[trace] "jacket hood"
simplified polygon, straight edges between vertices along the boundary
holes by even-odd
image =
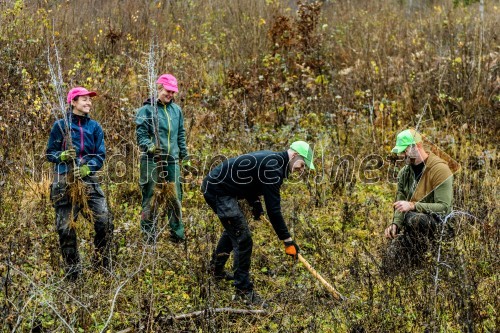
[[[426,197],[440,185],[453,175],[449,168],[448,163],[436,155],[430,152],[424,169],[424,173],[419,181],[417,186],[414,191],[411,197],[411,201],[420,201]]]
[[[429,155],[427,160],[425,164],[425,168],[427,169],[431,169],[436,166],[440,164],[444,164],[444,165],[448,166],[448,163],[442,159],[438,157],[438,156],[431,152],[429,152]]]
[[[164,104],[159,100],[157,100],[157,105],[163,106],[167,106],[175,101],[174,100],[173,98],[170,102],[165,105],[166,104]],[[143,105],[152,105],[151,98],[149,98],[147,99],[143,102]]]

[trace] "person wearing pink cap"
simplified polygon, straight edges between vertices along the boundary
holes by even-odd
[[[93,220],[95,232],[94,244],[96,252],[92,263],[109,270],[109,249],[113,228],[111,217],[109,213],[104,194],[98,183],[95,173],[102,168],[105,157],[105,148],[103,131],[99,123],[89,117],[92,104],[91,98],[97,94],[82,87],[77,87],[70,90],[67,96],[67,101],[70,106],[65,119],[60,119],[55,122],[50,133],[46,151],[47,160],[54,163],[54,180],[51,186],[50,197],[56,212],[56,226],[59,237],[61,252],[66,265],[66,278],[72,281],[76,280],[81,272],[80,256],[77,247],[77,237],[75,228],[71,226],[71,221],[76,221],[79,211],[83,213],[81,205],[72,201],[68,193],[69,186],[75,181],[83,181],[88,197],[87,204],[93,216],[84,216]]]
[[[180,205],[182,198],[182,188],[180,182],[180,163],[185,164],[189,163],[182,109],[174,101],[174,97],[178,90],[177,78],[170,74],[163,74],[157,80],[157,100],[153,101],[149,99],[145,101],[142,107],[137,110],[136,121],[136,131],[137,141],[141,153],[140,162],[140,184],[142,195],[141,229],[144,234],[145,240],[151,243],[155,242],[157,235],[157,227],[151,212],[151,201],[156,185],[159,181],[159,172],[165,176],[165,181],[174,183],[178,202],[178,212],[171,209],[167,212],[170,230],[170,241],[179,242],[185,240],[184,227],[181,216]]]

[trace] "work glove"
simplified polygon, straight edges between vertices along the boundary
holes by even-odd
[[[256,200],[252,205],[252,212],[254,220],[260,220],[260,218],[264,213],[264,212],[261,201],[260,200]]]
[[[161,152],[161,148],[156,146],[157,145],[153,144],[148,148],[147,152],[151,154],[160,154]]]
[[[297,259],[297,256],[300,251],[300,250],[299,246],[295,243],[296,242],[292,240],[290,241],[285,241],[284,244],[285,248],[285,252],[286,254],[291,256],[295,259]]]
[[[191,167],[191,163],[190,160],[185,160],[187,159],[183,160],[182,161],[182,166],[187,167]]]
[[[74,176],[75,178],[79,178],[81,179],[89,175],[91,171],[88,165],[83,165],[79,167],[76,167],[74,170]]]
[[[61,161],[66,162],[68,162],[74,160],[76,157],[76,153],[75,149],[70,149],[63,151],[60,156]]]

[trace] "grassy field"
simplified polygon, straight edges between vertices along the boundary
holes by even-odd
[[[498,150],[500,125],[499,1],[487,1],[482,13],[478,3],[463,5],[461,1],[402,0],[301,2],[272,0],[148,1],[121,0],[97,1],[6,1],[0,1],[0,220],[0,328],[6,332],[494,332],[499,330],[499,303]],[[204,201],[198,185],[216,161],[258,149],[284,150],[296,139],[314,144],[316,171],[302,181],[290,179],[282,188],[282,210],[288,226],[309,263],[347,299],[338,302],[302,265],[288,259],[270,224],[249,219],[255,241],[251,273],[257,291],[272,304],[266,313],[242,314],[213,310],[243,308],[230,300],[233,290],[229,283],[217,283],[205,273],[222,226]],[[85,274],[76,284],[65,281],[49,191],[52,167],[45,159],[45,148],[52,123],[62,115],[50,66],[61,68],[62,92],[78,84],[99,92],[91,116],[100,122],[106,135],[107,157],[101,179],[115,221],[113,272],[94,271],[91,266],[93,226],[81,217],[76,223]],[[389,278],[380,272],[381,259],[387,244],[382,232],[391,219],[397,169],[401,166],[389,156],[398,131],[416,125],[429,141],[461,165],[454,179],[455,238],[443,238],[427,256],[422,266]],[[143,244],[139,228],[141,197],[138,184],[138,151],[135,141],[135,111],[149,95],[147,62],[152,43],[157,45],[155,72],[175,74],[181,85],[176,101],[183,109],[193,169],[185,170],[183,211],[187,236],[186,244],[170,244],[167,229],[155,248]],[[178,320],[172,317],[204,310],[203,314]]]

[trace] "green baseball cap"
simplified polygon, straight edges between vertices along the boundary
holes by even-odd
[[[422,138],[420,134],[414,129],[408,129],[401,132],[397,135],[396,144],[394,148],[392,149],[392,153],[400,154],[401,153],[406,150],[408,146],[422,142]]]
[[[315,170],[315,168],[312,161],[313,159],[313,152],[308,143],[307,143],[303,141],[295,141],[290,145],[290,149],[294,150],[296,152],[301,156],[303,157],[306,165],[309,169],[314,170]]]

